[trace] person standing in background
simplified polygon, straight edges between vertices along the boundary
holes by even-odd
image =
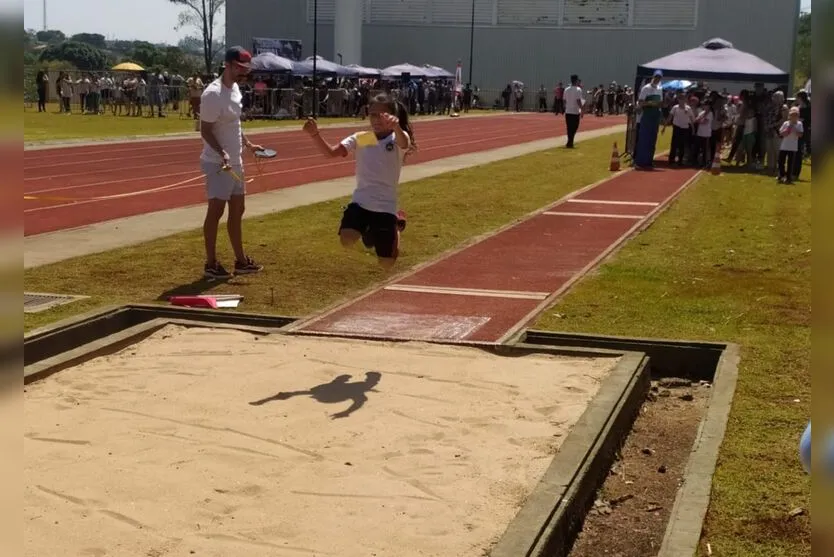
[[[779,158],[779,173],[778,182],[785,184],[792,184],[794,180],[793,172],[795,168],[794,163],[795,158],[801,155],[799,151],[799,142],[804,134],[803,124],[800,120],[799,107],[792,107],[789,111],[789,115],[788,120],[781,125],[779,132],[781,139]]]
[[[67,114],[71,114],[71,101],[73,94],[73,83],[68,74],[64,74],[59,83],[62,106],[62,111]]]
[[[807,92],[803,90],[797,93],[795,104],[799,111],[799,121],[801,122],[804,132],[798,142],[798,149],[793,161],[793,166],[791,174],[793,180],[798,180],[801,170],[804,157],[810,153],[811,108],[810,99]]]
[[[582,90],[579,85],[579,76],[575,74],[570,76],[571,85],[564,90],[564,108],[567,133],[567,139],[566,148],[574,148],[575,137],[579,127],[583,106],[583,95]]]
[[[90,92],[90,81],[87,75],[82,75],[76,83],[80,101],[81,115],[85,114],[88,110],[88,96]]]
[[[674,106],[670,109],[670,113],[661,130],[663,134],[666,128],[669,124],[673,124],[673,132],[671,140],[671,148],[669,156],[669,161],[671,165],[683,165],[688,144],[691,143],[691,133],[695,118],[692,108],[688,105],[684,91],[678,92],[678,104]]]
[[[663,99],[663,93],[660,85],[663,74],[661,70],[655,70],[651,81],[641,88],[638,98],[638,106],[641,111],[640,129],[637,138],[636,156],[634,160],[636,168],[646,170],[653,169],[657,137],[662,116],[661,107]]]
[[[559,82],[557,86],[554,89],[554,99],[553,110],[555,115],[564,114],[564,93],[565,89],[562,82]]]
[[[777,176],[778,170],[778,159],[781,142],[781,137],[779,133],[782,123],[788,119],[788,108],[785,103],[785,97],[783,91],[777,90],[772,93],[770,102],[765,117],[766,167],[768,172],[771,176]]]
[[[709,147],[710,163],[715,157],[717,152],[719,155],[723,147],[724,127],[728,117],[725,105],[726,99],[714,90],[710,95],[710,105],[713,116],[711,123],[712,134],[709,143]]]
[[[46,112],[46,102],[49,80],[47,72],[42,69],[38,71],[36,78],[36,85],[38,97],[38,112]]]
[[[462,94],[463,107],[464,113],[468,113],[473,105],[473,89],[471,84],[467,83],[464,88]]]
[[[547,112],[548,108],[547,107],[547,91],[543,83],[540,87],[538,94],[538,106],[539,112]]]

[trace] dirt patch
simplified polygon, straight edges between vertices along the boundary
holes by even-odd
[[[675,498],[682,480],[699,425],[709,400],[711,386],[706,382],[696,383],[679,379],[668,379],[652,382],[652,388],[618,457],[597,497],[594,507],[588,515],[569,557],[648,557],[656,554],[660,547]]]

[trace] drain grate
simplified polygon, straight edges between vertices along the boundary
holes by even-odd
[[[73,302],[82,299],[88,298],[88,296],[74,295],[68,295],[44,293],[34,293],[24,292],[24,313],[35,313]]]

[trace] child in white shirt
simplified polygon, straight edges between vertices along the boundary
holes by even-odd
[[[779,135],[781,138],[781,142],[778,162],[779,167],[778,174],[778,182],[786,184],[792,184],[791,172],[798,149],[799,139],[803,136],[804,132],[803,124],[799,119],[799,111],[798,107],[792,107],[789,112],[789,119],[782,124],[779,130]]]
[[[669,116],[660,133],[665,133],[666,127],[672,123],[673,129],[669,159],[670,165],[683,164],[686,148],[691,142],[691,134],[694,121],[694,113],[691,107],[687,103],[686,97],[683,93],[679,93],[677,100],[677,104],[670,109]]]
[[[694,158],[696,167],[709,168],[711,163],[709,152],[709,142],[712,136],[712,127],[713,113],[710,105],[706,105],[699,112],[695,120],[695,124],[697,127],[695,149],[696,149]]]
[[[405,106],[385,94],[380,94],[372,99],[368,110],[371,130],[352,134],[335,145],[330,145],[320,135],[316,121],[310,118],[304,125],[304,129],[314,140],[321,151],[329,157],[346,157],[350,152],[355,154],[357,184],[350,203],[344,212],[339,230],[340,241],[344,247],[351,247],[361,239],[366,247],[375,249],[380,265],[389,270],[395,262],[399,252],[399,236],[405,225],[405,214],[397,209],[397,191],[401,169],[406,155],[416,147],[414,136]]]

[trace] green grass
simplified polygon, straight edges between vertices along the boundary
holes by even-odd
[[[405,184],[401,193],[401,205],[411,217],[403,238],[402,254],[395,270],[404,270],[458,245],[476,235],[490,231],[583,186],[608,176],[611,136],[582,143],[580,149],[547,151]],[[346,198],[246,220],[244,232],[251,255],[266,265],[265,272],[255,277],[236,279],[214,288],[217,293],[240,293],[246,297],[241,310],[301,317],[386,278],[369,251],[344,252],[335,234]],[[89,294],[93,298],[46,312],[25,315],[26,330],[101,305],[135,302],[151,302],[170,292],[197,292],[207,286],[194,279],[200,275],[204,258],[201,232],[196,230],[145,244],[24,271],[26,291]],[[220,228],[220,258],[228,263],[231,257],[224,228]]]
[[[811,346],[811,187],[807,182],[791,187],[779,186],[773,179],[742,174],[727,174],[717,178],[707,176],[694,185],[651,227],[541,317],[535,328],[628,336],[678,338],[737,342],[742,348],[739,380],[726,436],[721,449],[703,541],[710,543],[715,557],[799,557],[810,555],[810,519],[807,515],[791,519],[786,516],[794,507],[810,508],[810,480],[799,467],[797,443],[811,412],[810,350]]]
[[[77,139],[103,139],[108,138],[148,136],[190,132],[194,132],[194,121],[174,113],[165,118],[114,116],[110,114],[101,115],[59,114],[55,112],[56,105],[50,105],[49,111],[45,113],[29,110],[23,112],[24,142],[38,142]],[[268,127],[300,127],[301,122],[297,120],[252,120],[245,123],[246,130]],[[328,123],[350,123],[358,121],[353,118],[327,118],[322,121]]]

